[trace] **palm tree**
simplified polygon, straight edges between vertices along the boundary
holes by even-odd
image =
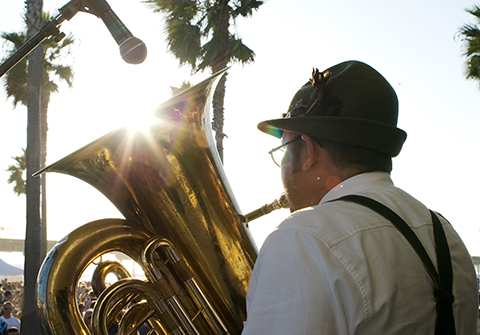
[[[41,131],[42,155],[41,166],[45,165],[46,159],[47,136],[48,126],[47,119],[49,102],[51,94],[57,92],[59,87],[59,82],[66,82],[71,88],[73,77],[73,72],[71,67],[58,63],[68,51],[74,40],[71,35],[60,41],[56,41],[53,37],[43,43],[45,54],[43,63],[44,67],[44,72],[42,76],[42,82],[41,115],[43,116],[41,120]],[[14,107],[19,103],[28,106],[27,78],[27,59],[24,59],[9,71],[5,75],[4,85],[7,96],[12,98]],[[22,176],[23,172],[26,168],[26,164],[20,164],[25,162],[25,149],[21,155],[14,157],[16,164],[8,167],[10,172],[9,183],[13,183],[15,192],[19,194],[25,193],[24,188],[20,185],[26,183]],[[0,37],[11,45],[11,48],[7,50],[7,56],[11,55],[18,48],[26,41],[26,32],[16,32],[6,33],[0,33]],[[43,14],[45,21],[53,18],[47,13]]]
[[[5,85],[7,96],[12,97],[14,106],[21,103],[27,106],[28,115],[27,134],[27,149],[25,155],[14,158],[18,164],[8,167],[12,174],[9,179],[16,181],[16,191],[20,190],[19,185],[22,180],[23,168],[27,173],[25,188],[27,209],[26,214],[27,220],[25,246],[24,298],[22,313],[22,334],[37,334],[40,326],[35,300],[36,296],[36,276],[46,253],[46,180],[43,174],[39,179],[31,175],[45,164],[46,158],[47,132],[47,115],[48,105],[51,93],[58,90],[58,81],[62,80],[71,85],[73,74],[71,68],[57,63],[61,54],[74,42],[71,36],[60,42],[52,38],[46,41],[6,74]],[[26,19],[27,32],[15,33],[2,33],[0,36],[13,46],[6,52],[10,54],[28,38],[34,35],[48,18],[48,14],[42,14],[42,0],[26,0]]]
[[[466,78],[480,81],[480,5],[475,5],[470,9],[466,9],[466,11],[475,17],[476,23],[474,24],[467,24],[462,27],[459,32],[462,37],[462,39],[465,43],[465,50],[464,54],[466,57]]]
[[[251,16],[263,3],[263,1],[251,0],[145,0],[155,11],[166,14],[166,31],[169,50],[179,59],[180,65],[189,64],[193,71],[200,71],[208,68],[214,73],[226,67],[232,62],[248,63],[254,60],[254,52],[244,44],[237,34],[230,32],[236,18],[240,16],[245,17]],[[225,135],[223,131],[224,115],[224,103],[226,74],[219,83],[213,99],[214,112],[212,126],[215,131],[216,144],[220,157],[223,162],[223,139]]]

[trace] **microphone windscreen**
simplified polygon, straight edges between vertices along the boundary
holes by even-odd
[[[129,37],[119,45],[120,52],[121,56],[127,63],[132,64],[137,64],[142,63],[145,59],[147,55],[147,50],[146,46],[143,41],[142,41],[136,37]]]

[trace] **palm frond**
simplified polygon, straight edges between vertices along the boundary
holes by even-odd
[[[190,64],[193,68],[196,66],[197,58],[199,57],[201,48],[201,32],[199,27],[190,23],[189,21],[181,20],[172,16],[167,19],[167,39],[169,48],[172,52],[179,60],[181,64]]]
[[[479,5],[475,5],[470,9],[466,9],[466,11],[474,16],[478,19],[480,20],[480,7]]]
[[[72,67],[68,66],[60,65],[52,65],[52,70],[58,78],[66,82],[71,88],[72,84],[73,76],[73,71]]]
[[[197,1],[193,0],[147,0],[143,2],[150,5],[154,12],[164,12],[174,16],[180,19],[191,20],[197,15],[198,11],[198,5]]]
[[[22,149],[22,154],[13,158],[15,161],[15,163],[7,168],[7,170],[9,173],[9,177],[7,181],[10,184],[14,184],[14,191],[17,195],[26,194],[26,184],[24,176],[24,173],[26,169],[26,160],[25,156],[26,154],[25,149]]]
[[[44,82],[43,89],[51,93],[58,92],[58,84],[51,80],[47,80]]]
[[[74,40],[73,35],[69,34],[69,35],[62,39],[62,40],[59,44],[59,48],[62,49],[69,47],[74,43]]]
[[[5,74],[4,81],[4,85],[7,97],[13,97],[13,105],[16,107],[18,103],[26,105],[27,101],[27,60],[25,59],[16,64],[10,71]],[[9,46],[6,51],[6,55],[7,57],[13,54],[17,48],[18,48],[26,41],[26,34],[14,32],[9,33],[3,32],[0,36]]]
[[[13,98],[13,105],[16,107],[18,103],[25,105],[27,105],[28,100],[27,83],[27,60],[25,59],[18,63],[9,71],[5,74],[4,85],[6,92],[7,97]]]
[[[171,91],[172,95],[172,96],[176,95],[181,92],[191,87],[192,86],[190,82],[188,81],[183,81],[180,87],[170,86]]]
[[[0,35],[2,39],[13,44],[13,48],[9,48],[8,54],[13,52],[23,44],[26,40],[26,34],[24,33],[10,32],[11,33],[4,32],[0,34]]]
[[[206,68],[214,68],[217,64],[222,63],[226,64],[230,61],[231,57],[232,49],[228,45],[228,40],[226,42],[216,34],[213,34],[212,38],[208,41],[202,46],[202,50],[201,63],[197,66],[198,70],[202,70]]]
[[[176,2],[175,0],[145,0],[143,2],[151,7],[154,11],[155,12],[160,12],[171,11],[174,9]]]
[[[466,77],[469,79],[480,80],[480,55],[474,55],[467,60]]]
[[[475,55],[480,55],[480,37],[478,38],[469,40],[466,46],[465,55],[468,57]]]
[[[459,33],[462,35],[463,35],[464,39],[476,38],[480,38],[480,28],[475,25],[469,24],[463,25],[460,29]]]
[[[465,75],[467,79],[471,79],[475,80],[480,81],[480,25],[478,24],[465,24],[460,28],[459,32],[465,45],[464,54],[466,58],[466,64]],[[480,7],[479,5],[475,5],[470,9],[466,9],[466,11],[475,17],[480,24]]]
[[[244,17],[251,16],[255,10],[259,10],[258,9],[264,2],[265,1],[251,0],[240,0],[236,7],[234,9],[231,15],[235,18],[239,15]]]
[[[255,54],[252,49],[248,48],[245,44],[243,44],[241,39],[239,38],[234,38],[229,42],[231,43],[232,53],[232,57],[236,60],[242,63],[246,63],[254,61]]]

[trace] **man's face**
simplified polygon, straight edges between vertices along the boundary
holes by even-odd
[[[298,178],[301,174],[301,153],[303,142],[304,141],[300,140],[292,143],[286,146],[285,154],[281,162],[281,173],[283,185],[288,197],[290,201],[294,198],[299,191]],[[284,136],[282,138],[282,143],[285,143],[294,139],[300,135],[295,133],[289,132],[284,132]]]

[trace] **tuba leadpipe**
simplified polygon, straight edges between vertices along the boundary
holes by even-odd
[[[242,218],[243,222],[247,224],[252,221],[258,218],[270,213],[275,210],[283,208],[288,208],[289,206],[289,202],[286,194],[283,194],[281,197],[268,204],[265,205],[247,214],[242,216]]]

